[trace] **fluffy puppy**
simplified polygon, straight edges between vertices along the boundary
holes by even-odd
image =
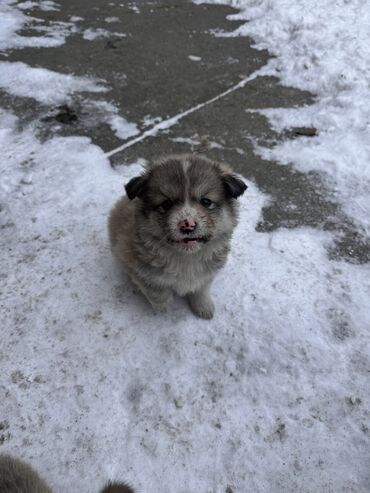
[[[109,234],[113,253],[122,263],[133,281],[147,298],[156,311],[165,311],[174,293],[187,298],[190,307],[195,315],[208,320],[214,315],[214,304],[209,294],[209,289],[213,279],[219,269],[225,264],[230,247],[230,240],[238,218],[236,200],[247,188],[246,184],[224,165],[197,155],[176,155],[163,158],[146,169],[141,176],[133,178],[125,187],[127,195],[120,199],[111,212],[109,219]]]
[[[32,467],[26,463],[8,455],[0,455],[0,493],[52,493],[52,491],[45,482]],[[127,485],[123,483],[108,483],[100,493],[134,493],[134,491]],[[62,486],[60,490],[64,490]]]

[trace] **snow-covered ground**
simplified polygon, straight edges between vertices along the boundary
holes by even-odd
[[[155,316],[112,259],[107,241],[106,224],[107,212],[123,191],[123,184],[140,171],[139,163],[113,170],[102,150],[83,137],[56,137],[40,142],[35,125],[23,126],[11,111],[0,111],[1,182],[0,187],[1,306],[0,385],[0,452],[9,452],[31,461],[46,477],[57,493],[95,492],[107,478],[127,479],[144,492],[179,493],[308,493],[345,492],[364,493],[370,490],[370,426],[369,417],[370,337],[370,266],[328,260],[326,245],[332,241],[331,234],[311,229],[280,230],[269,234],[254,231],[268,198],[251,183],[241,202],[240,224],[235,234],[231,258],[212,289],[218,310],[212,323],[195,319],[182,300],[176,300],[172,312]],[[301,169],[320,169],[337,188],[339,201],[363,228],[368,228],[369,215],[357,213],[361,207],[368,207],[368,100],[360,95],[367,94],[369,60],[365,56],[370,40],[365,27],[368,17],[360,2],[272,1],[233,2],[246,8],[242,15],[252,20],[240,28],[277,55],[264,70],[269,73],[278,70],[284,82],[313,90],[319,97],[314,109],[275,110],[268,112],[276,126],[312,124],[319,128],[318,138],[295,140],[268,152],[283,163],[292,161]],[[93,92],[110,84],[38,69],[20,63],[4,65],[0,77],[1,87],[10,94],[41,98],[39,87],[57,84],[58,102],[81,90]],[[18,30],[24,14],[10,1],[5,1],[7,16],[0,19],[0,40],[19,48]],[[111,123],[125,137],[136,134],[135,125],[122,120]],[[303,61],[310,49],[329,53],[305,69]],[[334,79],[340,62],[347,89]],[[355,58],[352,32],[358,33],[360,47]],[[106,113],[120,118],[108,101]],[[61,8],[54,2],[40,2],[45,7]]]

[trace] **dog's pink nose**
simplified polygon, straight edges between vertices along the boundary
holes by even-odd
[[[188,234],[194,231],[197,225],[193,218],[186,218],[188,219],[183,219],[178,222],[178,227],[181,232],[181,233]]]

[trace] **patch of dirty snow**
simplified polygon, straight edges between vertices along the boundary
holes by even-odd
[[[78,16],[71,16],[70,19],[72,22],[79,22],[84,20],[84,17]]]
[[[58,5],[54,2],[25,2],[18,4],[11,0],[3,0],[0,4],[0,50],[6,54],[6,49],[20,49],[26,47],[56,47],[65,43],[66,37],[77,31],[74,24],[64,22],[52,21],[45,26],[43,20],[38,18],[27,15],[22,11],[26,9],[37,10],[58,10]],[[44,36],[21,35],[17,33],[26,28],[32,30],[45,32]]]
[[[189,54],[188,58],[193,61],[197,62],[202,60],[202,58],[200,56],[190,55]]]
[[[60,73],[41,68],[32,67],[22,62],[0,62],[0,88],[12,95],[31,98],[43,104],[51,106],[66,104],[73,104],[73,96],[77,93],[103,93],[108,92],[109,88],[103,85],[104,81],[98,81],[90,78]],[[124,140],[139,133],[136,124],[128,122],[125,118],[118,114],[118,109],[111,103],[104,101],[93,101],[90,96],[85,98],[83,105],[96,123],[101,122],[107,123],[118,137]]]
[[[60,5],[53,1],[49,0],[43,0],[39,1],[26,1],[15,4],[17,8],[23,10],[31,10],[35,8],[36,8],[43,11],[59,11],[60,9]]]
[[[100,121],[103,121],[109,125],[115,133],[117,137],[124,140],[139,133],[137,125],[129,122],[124,118],[118,115],[118,109],[111,103],[104,101],[95,101],[89,103],[88,106],[92,108]]]
[[[145,127],[149,127],[158,123],[162,121],[162,117],[154,117],[150,115],[146,115],[142,120],[142,125]]]
[[[112,32],[105,30],[107,29],[99,28],[94,29],[92,28],[87,28],[83,33],[83,39],[87,40],[92,41],[96,39],[110,37],[114,36],[117,37],[126,37],[126,34],[117,32]]]
[[[128,5],[129,9],[138,14],[140,14],[140,10],[138,6],[137,5],[133,3],[129,3]],[[120,6],[124,6],[124,4],[120,4]]]
[[[113,23],[120,22],[120,19],[117,17],[107,17],[103,20],[107,23]]]

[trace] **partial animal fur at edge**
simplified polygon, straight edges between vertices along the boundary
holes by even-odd
[[[35,470],[28,464],[16,458],[6,455],[0,455],[0,493],[53,493],[51,489]],[[113,483],[109,482],[101,491],[100,493],[135,493],[131,487],[124,483]],[[60,491],[64,489],[62,484],[61,486]]]

